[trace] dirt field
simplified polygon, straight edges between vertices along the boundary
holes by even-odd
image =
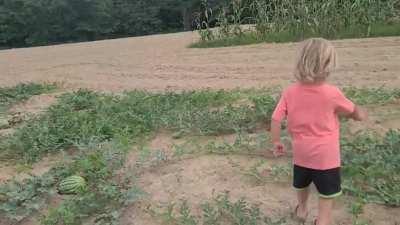
[[[89,88],[95,90],[117,92],[125,90],[140,89],[152,91],[173,90],[187,90],[207,88],[220,89],[263,87],[289,84],[292,79],[291,73],[297,48],[297,43],[283,44],[268,44],[212,49],[190,49],[185,47],[197,39],[196,33],[178,33],[172,34],[83,43],[24,49],[16,49],[0,51],[0,86],[10,86],[23,82],[56,82],[62,84],[65,89]],[[127,207],[122,214],[121,225],[156,225],[161,223],[146,211],[185,199],[198,210],[201,203],[226,190],[230,190],[231,197],[236,200],[244,196],[249,202],[259,205],[265,214],[278,217],[290,215],[295,202],[295,197],[289,181],[281,183],[257,184],[248,180],[243,171],[258,162],[261,157],[253,156],[212,156],[206,155],[169,163],[144,172],[138,181],[142,189],[148,193],[148,197],[141,203]],[[332,77],[332,82],[341,86],[400,87],[400,37],[394,38],[382,38],[335,41],[339,54],[340,68]],[[361,217],[376,225],[398,225],[400,209],[368,204]],[[39,113],[55,101],[56,94],[37,96],[12,108],[11,113]],[[354,133],[366,127],[384,132],[391,128],[395,129],[400,128],[399,118],[387,118],[381,121],[371,116],[373,120],[360,127],[357,123],[351,124]],[[353,224],[349,208],[352,200],[346,196],[340,200],[335,207],[335,224]],[[167,133],[159,133],[150,144],[151,150],[162,150],[170,154],[172,146],[176,140]],[[21,172],[13,165],[1,165],[0,170],[0,183],[13,177],[22,179],[26,176],[25,171]],[[31,173],[39,175],[48,170],[58,160],[57,156],[46,158],[31,167]],[[387,108],[377,107],[374,113],[380,115],[391,110],[398,112],[398,103]],[[279,164],[284,165],[291,161],[288,157],[277,160],[265,159],[268,165]],[[316,215],[317,197],[314,190],[309,221]],[[137,152],[133,152],[126,166],[137,161]],[[19,224],[31,225],[39,224],[38,220],[30,219]],[[296,224],[289,220],[287,224]]]
[[[169,89],[174,90],[208,88],[260,87],[261,86],[284,85],[290,82],[297,44],[262,44],[246,46],[212,49],[190,49],[185,47],[197,39],[196,33],[181,33],[83,43],[24,49],[16,49],[0,51],[0,86],[10,86],[20,82],[35,81],[62,82],[66,88],[78,88],[82,87],[105,91],[120,91],[130,89],[162,90]],[[373,86],[385,85],[391,87],[400,87],[399,75],[400,67],[400,37],[353,40],[335,41],[340,57],[340,69],[332,78],[333,82],[340,85]]]

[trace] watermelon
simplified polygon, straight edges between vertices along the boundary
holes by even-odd
[[[85,190],[87,185],[85,180],[83,177],[74,175],[66,178],[60,182],[58,188],[58,192],[61,194],[76,194]]]

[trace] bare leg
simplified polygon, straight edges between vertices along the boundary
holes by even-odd
[[[332,211],[334,199],[324,198],[319,198],[319,203],[318,214],[317,225],[330,225],[332,221]]]
[[[298,190],[297,189],[298,207],[297,212],[297,216],[301,218],[306,218],[308,213],[308,202],[309,192],[309,188],[304,188],[306,189]]]

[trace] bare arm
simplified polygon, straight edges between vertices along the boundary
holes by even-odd
[[[280,138],[281,132],[281,123],[275,120],[272,120],[271,123],[271,129],[272,143],[274,146],[273,150],[273,154],[277,157],[285,155],[285,148],[283,144],[281,142],[281,136]]]
[[[271,130],[272,142],[273,144],[278,143],[280,143],[281,127],[281,123],[277,121],[273,120],[271,122]]]
[[[366,111],[362,108],[358,106],[356,106],[355,105],[354,112],[346,116],[347,117],[352,119],[356,121],[364,121],[366,120],[368,116]]]
[[[365,121],[368,117],[368,115],[366,111],[362,108],[356,105],[355,107],[354,105],[354,111],[352,113],[338,112],[337,112],[339,116],[344,117],[355,120],[356,121]]]

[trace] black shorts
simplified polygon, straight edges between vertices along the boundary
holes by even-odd
[[[317,170],[294,165],[293,182],[293,186],[297,189],[304,189],[308,187],[313,182],[317,189],[321,197],[326,198],[333,198],[338,196],[342,194],[341,185],[341,176],[340,167],[332,169],[324,170]]]

